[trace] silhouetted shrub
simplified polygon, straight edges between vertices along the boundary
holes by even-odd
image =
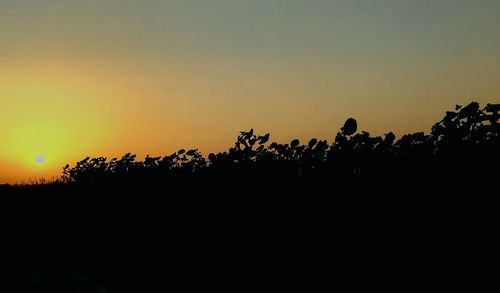
[[[271,178],[333,180],[356,180],[356,178],[378,178],[390,176],[428,177],[442,171],[441,176],[464,174],[476,174],[479,162],[475,159],[483,158],[482,164],[492,164],[498,162],[500,128],[498,124],[500,105],[488,104],[482,111],[478,103],[473,102],[464,107],[457,106],[455,110],[447,112],[444,118],[433,126],[429,135],[422,132],[403,135],[398,141],[391,131],[383,137],[373,137],[367,132],[357,132],[358,125],[356,119],[348,118],[332,144],[312,138],[307,145],[301,145],[299,139],[294,139],[288,144],[273,142],[268,145],[270,134],[256,135],[253,130],[240,132],[234,146],[226,152],[208,154],[208,161],[196,150],[181,150],[163,158],[147,156],[143,161],[136,161],[136,156],[129,153],[120,159],[114,158],[109,161],[105,158],[86,158],[72,167],[68,165],[63,168],[62,182],[73,184],[124,184],[148,182],[164,182],[175,179],[198,177],[207,179],[222,178],[244,179]]]

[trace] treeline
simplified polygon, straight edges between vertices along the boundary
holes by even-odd
[[[363,180],[375,180],[399,178],[401,180],[434,179],[453,176],[466,177],[491,175],[499,161],[500,139],[500,104],[489,104],[482,109],[475,101],[464,107],[456,106],[455,111],[448,111],[442,120],[436,123],[428,134],[421,132],[404,135],[399,139],[391,132],[381,136],[372,136],[367,132],[358,132],[357,121],[351,118],[347,120],[332,142],[313,138],[304,145],[297,139],[285,144],[274,142],[270,143],[270,134],[260,135],[251,130],[241,132],[237,138],[235,145],[226,152],[212,153],[206,159],[197,149],[187,150],[182,149],[166,157],[154,157],[148,156],[142,161],[137,161],[135,155],[129,153],[121,158],[86,158],[73,166],[65,165],[60,182],[68,184],[87,185],[131,184],[175,182],[180,179],[233,180],[263,180],[320,181],[341,182]]]

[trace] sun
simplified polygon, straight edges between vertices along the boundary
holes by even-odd
[[[11,131],[7,137],[7,143],[4,150],[8,153],[10,159],[27,168],[37,170],[56,167],[56,164],[62,164],[58,161],[67,155],[68,148],[68,131],[52,123],[37,122],[39,123],[27,123],[23,125],[19,124],[12,127]]]
[[[90,84],[91,77],[86,73],[75,72],[63,66],[55,71],[48,70],[42,66],[42,68],[0,68],[0,181],[4,178],[8,178],[12,182],[30,177],[36,177],[58,175],[63,166],[79,160],[86,155],[100,149],[103,144],[110,141],[105,134],[113,132],[121,115],[113,108],[121,99],[121,90],[117,90],[114,85],[95,83]]]
[[[53,80],[39,80],[35,78],[33,80],[29,79],[11,80],[0,87],[0,101],[6,101],[6,107],[0,107],[0,125],[9,127],[0,127],[0,156],[7,160],[14,162],[21,167],[36,171],[45,170],[51,168],[57,168],[71,157],[81,152],[82,140],[87,146],[89,140],[97,140],[97,125],[100,121],[95,117],[100,117],[97,104],[85,102],[95,96],[92,92],[75,83]]]
[[[36,163],[40,165],[44,164],[45,162],[45,157],[42,155],[37,155],[35,159]]]

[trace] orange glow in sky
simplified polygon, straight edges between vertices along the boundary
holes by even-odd
[[[60,176],[63,166],[89,156],[115,157],[131,152],[139,155],[166,155],[181,148],[198,148],[204,153],[223,151],[232,146],[239,131],[253,128],[260,133],[271,133],[271,140],[286,141],[296,138],[305,141],[313,137],[331,141],[347,117],[356,117],[360,128],[378,136],[392,130],[399,135],[409,132],[426,131],[456,104],[500,102],[500,1],[441,0],[437,1],[367,0],[354,1],[286,0],[267,1],[213,0],[209,1],[175,0],[169,1],[99,0],[79,1],[57,0],[2,0],[0,4],[0,169],[0,183],[26,181],[31,178]]]

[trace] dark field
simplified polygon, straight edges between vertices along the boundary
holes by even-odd
[[[6,266],[6,292],[147,292],[209,290],[280,290],[287,289],[315,291],[334,280],[347,284],[358,277],[372,284],[394,279],[417,282],[420,274],[437,275],[472,266],[492,258],[491,249],[495,244],[498,216],[497,205],[500,153],[499,105],[488,105],[482,110],[476,102],[450,112],[432,128],[430,134],[418,133],[406,135],[397,140],[391,132],[383,137],[373,137],[364,132],[358,133],[355,119],[349,119],[332,143],[313,139],[305,145],[296,140],[288,144],[269,143],[269,135],[256,135],[252,130],[239,135],[234,148],[205,158],[196,150],[182,150],[162,158],[147,157],[143,162],[137,162],[134,155],[128,154],[121,159],[87,158],[73,166],[66,166],[60,180],[49,184],[28,186],[0,186],[2,201],[3,262]]]

